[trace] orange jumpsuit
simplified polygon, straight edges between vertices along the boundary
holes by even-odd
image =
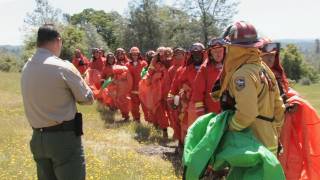
[[[295,107],[294,111],[286,110],[284,123],[281,130],[280,139],[282,146],[282,152],[278,156],[280,162],[286,175],[286,180],[307,179],[320,179],[320,148],[319,144],[320,138],[320,117],[312,105],[301,97],[298,93],[289,87],[289,84],[283,68],[280,63],[279,53],[276,53],[275,60],[273,67],[270,67],[277,80],[281,95],[287,107],[290,106]]]
[[[117,59],[116,63],[117,65],[121,65],[125,66],[128,62],[128,58],[125,56],[126,57],[122,60]]]
[[[169,77],[168,70],[165,66],[165,65],[160,62],[152,61],[147,74],[146,77],[147,83],[148,81],[151,85],[152,86],[157,88],[154,89],[154,94],[149,93],[151,92],[145,92],[150,94],[150,98],[155,98],[151,96],[156,96],[157,100],[152,107],[149,107],[151,112],[151,122],[156,126],[157,126],[162,129],[166,129],[169,125],[169,121],[167,113],[168,109],[166,101],[168,93],[170,89],[170,81]]]
[[[180,96],[180,103],[177,108],[179,112],[178,120],[180,123],[181,130],[180,141],[183,142],[185,137],[187,133],[188,128],[197,118],[205,113],[204,103],[205,99],[206,87],[206,81],[204,75],[204,73],[200,73],[200,66],[197,67],[192,64],[179,68],[177,75],[172,84],[170,92],[168,97]]]
[[[104,59],[106,58],[101,57],[97,59],[92,59],[92,61],[91,61],[89,66],[91,69],[95,69],[99,71],[100,73],[102,72],[104,68],[105,61]]]
[[[140,106],[139,91],[138,93],[139,87],[139,83],[141,79],[141,72],[143,68],[147,66],[147,63],[141,59],[139,60],[138,60],[136,65],[135,66],[133,62],[128,62],[126,66],[127,66],[130,73],[133,79],[133,83],[131,93],[130,95],[132,104],[132,108],[131,112],[134,119],[135,120],[140,121]]]
[[[108,77],[112,77],[113,73],[113,65],[106,64],[103,69],[101,75],[102,73],[102,79],[105,79],[103,80],[110,78]]]
[[[133,86],[133,79],[130,72],[129,72],[127,67],[126,66],[114,65],[113,68],[113,80],[111,84],[110,85],[110,89],[109,93],[113,100],[115,107],[119,109],[124,119],[128,119],[129,117],[129,113],[131,109],[130,97],[130,93]]]
[[[91,69],[89,68],[86,73],[85,78],[86,83],[87,83],[93,92],[94,94],[95,99],[99,99],[100,97],[101,80],[101,74],[98,70],[94,69]]]
[[[109,96],[109,92],[110,92],[112,88],[110,88],[112,86],[107,86],[108,88],[102,89],[101,87],[100,94],[101,100],[103,104],[107,106],[112,108],[116,108],[114,103],[112,97]],[[101,74],[101,83],[102,85],[104,81],[110,77],[113,77],[113,65],[106,63]]]
[[[144,120],[150,123],[152,123],[151,118],[151,113],[150,111],[140,98],[140,91],[139,93],[139,98],[141,102],[141,106],[143,111],[144,116]],[[143,80],[141,80],[140,79],[139,86],[139,90],[141,85],[142,83],[143,85]],[[142,79],[144,78],[146,74],[143,75],[141,72],[141,77]],[[146,68],[147,71],[149,66],[144,67]]]
[[[81,53],[80,58],[73,57],[73,58],[72,62],[75,67],[77,68],[81,75],[85,73],[85,72],[88,68],[90,63],[88,59],[82,54]]]
[[[204,73],[204,76],[206,80],[206,86],[205,101],[205,105],[206,113],[208,113],[213,112],[217,114],[220,113],[221,110],[219,101],[214,101],[210,94],[214,85],[219,78],[222,71],[222,65],[220,66],[213,63],[211,63],[208,61],[209,62],[205,62],[201,67],[201,73]]]
[[[181,130],[180,123],[178,119],[178,117],[179,113],[177,109],[168,108],[168,115],[170,123],[170,127],[173,128],[174,132],[173,137],[176,139],[180,140],[181,138]],[[177,73],[179,68],[185,64],[185,60],[182,60],[178,61],[173,58],[172,60],[172,64],[173,64],[169,69],[168,71],[170,80],[170,88],[173,82],[175,78],[176,77],[180,76]],[[169,101],[172,100],[173,102],[172,96],[170,100],[170,98],[168,99]]]

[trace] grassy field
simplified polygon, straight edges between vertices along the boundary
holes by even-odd
[[[161,133],[147,125],[142,126],[132,122],[124,124],[118,123],[110,124],[107,126],[96,109],[97,105],[91,106],[81,106],[80,110],[84,115],[85,123],[84,121],[85,134],[83,139],[85,150],[87,169],[87,179],[97,180],[104,179],[181,179],[181,171],[175,168],[176,159],[173,156],[174,148],[166,146],[161,146]],[[4,73],[0,73],[0,171],[0,179],[19,179],[36,179],[36,173],[35,164],[32,157],[29,146],[32,131],[25,117],[20,92],[20,74]],[[139,130],[142,134],[135,133]]]
[[[103,120],[104,116],[97,112],[97,105],[80,107],[80,111],[83,112],[85,121],[84,124],[85,130],[84,141],[87,169],[87,179],[92,179],[96,180],[103,179],[176,179],[181,179],[181,169],[177,168],[179,163],[178,158],[174,153],[173,142],[166,143],[162,141],[160,132],[147,125],[138,125],[132,122],[124,124],[120,123],[106,124]],[[36,179],[36,174],[35,165],[29,147],[29,142],[31,135],[31,129],[28,124],[24,114],[20,92],[20,74],[0,72],[0,173],[0,179]],[[320,84],[309,86],[303,86],[295,85],[294,87],[303,96],[310,101],[319,112],[320,108]]]
[[[293,88],[297,91],[298,91],[301,96],[308,100],[317,111],[320,115],[320,84],[313,84],[315,85],[308,86],[294,85]]]

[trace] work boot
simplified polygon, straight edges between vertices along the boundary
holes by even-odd
[[[183,150],[184,146],[182,142],[179,141],[179,143],[177,147],[176,148],[175,152],[176,154],[181,155],[183,154]]]
[[[125,118],[124,116],[122,122],[127,123],[125,122],[129,122],[129,116],[125,116]]]
[[[141,123],[140,118],[135,118],[134,121],[137,121],[135,122],[140,123],[140,121]]]
[[[163,130],[163,137],[164,139],[168,139],[168,135],[167,128],[166,128],[164,129]]]

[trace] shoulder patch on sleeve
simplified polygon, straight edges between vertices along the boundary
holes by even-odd
[[[234,80],[235,86],[237,91],[240,91],[245,88],[245,77],[241,76],[237,76]]]

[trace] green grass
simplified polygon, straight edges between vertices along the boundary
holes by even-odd
[[[315,84],[308,86],[303,86],[299,84],[297,84],[292,87],[297,91],[298,91],[301,96],[308,100],[317,111],[319,114],[320,112],[320,84]]]
[[[145,124],[139,125],[133,122],[125,124],[112,124],[107,127],[104,121],[102,121],[100,116],[96,109],[96,105],[91,106],[80,106],[79,109],[84,115],[84,132],[83,141],[85,149],[87,174],[87,179],[149,179],[181,179],[181,175],[177,174],[174,165],[161,154],[157,154],[149,155],[141,153],[150,146],[158,146],[159,142],[153,139],[158,139],[159,133],[154,129]],[[0,166],[0,179],[36,179],[36,169],[29,146],[32,131],[24,115],[24,113],[20,91],[20,74],[16,73],[4,73],[0,72]],[[136,130],[139,129],[147,129],[148,133],[143,135],[149,137],[144,137],[144,141],[140,141],[140,144],[136,139]],[[146,140],[152,140],[150,143]]]

